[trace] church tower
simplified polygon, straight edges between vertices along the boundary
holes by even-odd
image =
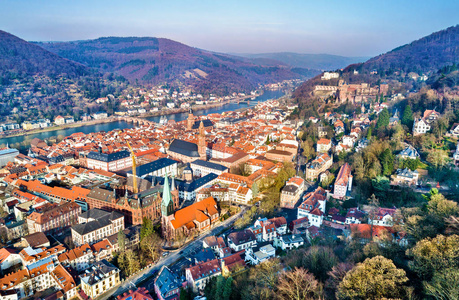
[[[187,130],[190,131],[191,131],[194,124],[194,116],[191,108],[190,108],[187,121]]]
[[[171,187],[171,193],[174,206],[174,210],[178,209],[179,207],[179,192],[177,188],[176,189],[175,178],[176,177],[172,176]]]
[[[173,201],[168,178],[167,174],[166,174],[164,182],[163,189],[161,207],[161,214],[163,218],[168,216],[172,214],[174,211],[174,203]]]
[[[199,128],[198,145],[198,150],[200,157],[201,160],[206,160],[207,158],[206,152],[207,148],[207,146],[205,138],[205,131],[203,122],[201,120]]]

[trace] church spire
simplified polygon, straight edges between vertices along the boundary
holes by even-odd
[[[169,184],[168,175],[167,173],[165,176],[163,188],[162,198],[161,209],[161,213],[163,216],[167,216],[171,214],[173,209],[173,204],[171,192]]]

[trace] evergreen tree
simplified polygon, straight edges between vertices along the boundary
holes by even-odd
[[[232,289],[233,281],[232,277],[228,277],[226,280],[223,290],[222,296],[222,300],[229,300],[231,296],[232,292]]]
[[[367,132],[367,137],[366,135],[367,140],[371,140],[372,134],[372,130],[373,126],[370,126]]]
[[[410,106],[408,105],[407,105],[404,111],[401,122],[402,124],[407,126],[407,127],[411,128],[412,125],[414,120],[413,118],[413,114]]]
[[[376,126],[377,129],[382,129],[386,128],[389,124],[390,119],[390,115],[387,109],[388,108],[384,108],[379,115],[378,120]]]
[[[394,158],[390,149],[388,148],[386,148],[381,154],[380,159],[382,166],[382,173],[387,176],[391,175],[394,167]]]
[[[144,217],[142,221],[142,223],[140,233],[140,239],[142,240],[146,237],[150,235],[155,232],[153,223],[151,219],[146,217]]]

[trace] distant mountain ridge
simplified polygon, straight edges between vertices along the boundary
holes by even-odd
[[[58,55],[104,72],[113,72],[123,76],[131,81],[155,84],[167,82],[181,81],[195,86],[198,90],[224,93],[241,90],[250,90],[261,84],[297,78],[307,78],[317,75],[321,71],[294,67],[273,61],[257,63],[251,60],[225,54],[211,52],[191,47],[178,42],[163,38],[143,37],[105,37],[93,40],[67,42],[35,43],[41,47]]]
[[[234,54],[241,56],[254,59],[264,59],[278,61],[290,66],[295,67],[323,70],[334,70],[344,68],[350,64],[363,62],[369,59],[371,57],[349,57],[327,54],[305,54],[289,52],[279,52],[277,53],[270,53],[248,54]]]

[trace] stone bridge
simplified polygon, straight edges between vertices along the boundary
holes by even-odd
[[[117,118],[119,119],[117,120],[124,121],[130,123],[132,123],[139,126],[145,125],[148,126],[154,126],[158,124],[154,122],[144,119],[137,117],[122,116]]]

